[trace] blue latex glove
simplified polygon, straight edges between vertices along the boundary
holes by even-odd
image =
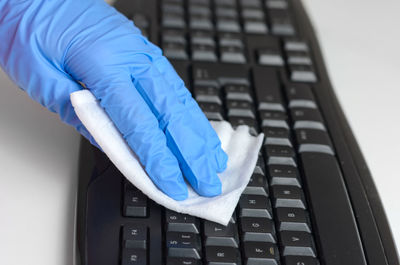
[[[101,0],[0,0],[0,65],[15,83],[28,93],[30,97],[37,101],[50,110],[59,114],[63,121],[73,126],[83,135],[94,143],[92,138],[75,114],[69,98],[69,94],[82,88],[76,81],[82,82],[94,94],[138,157],[155,184],[165,193],[176,200],[187,199],[188,192],[184,177],[199,195],[214,196],[221,193],[221,183],[216,173],[221,172],[226,168],[227,156],[221,148],[220,142],[215,132],[186,87],[160,49],[148,41],[133,24],[121,14]]]

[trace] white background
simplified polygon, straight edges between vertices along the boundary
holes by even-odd
[[[71,128],[61,123],[56,115],[52,114],[30,99],[0,72],[0,265],[19,265],[23,262],[32,265],[73,265],[74,223],[75,219],[74,208],[76,197],[79,135]],[[317,30],[330,76],[343,108],[361,147],[371,170],[390,221],[393,233],[399,247],[400,243],[400,205],[399,201],[400,175],[400,86],[400,1],[346,0],[325,1],[317,0],[303,0],[306,6]]]

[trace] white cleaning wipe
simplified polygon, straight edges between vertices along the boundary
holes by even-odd
[[[150,198],[159,204],[174,211],[188,214],[219,223],[225,225],[227,225],[239,200],[241,194],[247,185],[255,167],[260,149],[262,144],[264,135],[262,134],[256,137],[250,135],[248,126],[239,126],[235,131],[228,122],[211,122],[221,141],[223,150],[228,154],[228,162],[227,169],[222,173],[218,175],[222,183],[222,194],[215,197],[205,197],[199,196],[189,185],[189,194],[188,199],[181,201],[176,201],[167,196],[155,186],[144,170],[137,157],[129,147],[106,113],[89,90],[81,90],[71,94],[71,101],[77,115],[82,122],[108,157],[126,178],[134,185]]]

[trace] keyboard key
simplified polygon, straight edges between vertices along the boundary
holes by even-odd
[[[288,8],[288,4],[286,0],[266,0],[266,4],[267,8],[272,9],[286,9]]]
[[[192,45],[191,50],[192,48],[192,58],[193,60],[202,61],[210,61],[212,62],[217,61],[217,55],[216,55],[214,47],[208,45],[194,44],[196,45]]]
[[[183,232],[194,233],[198,234],[200,230],[199,229],[199,220],[193,216],[177,213],[167,209],[166,213],[167,231],[176,232]]]
[[[242,7],[253,8],[260,8],[261,6],[261,0],[240,0],[240,1]]]
[[[205,246],[218,246],[233,247],[238,248],[239,244],[238,234],[237,232],[237,228],[235,224],[230,222],[227,226],[225,226],[212,222],[208,221],[204,221],[204,227],[203,225],[204,230],[205,242]]]
[[[312,65],[312,61],[308,53],[303,51],[299,52],[299,51],[295,52],[288,52],[286,53],[287,59],[288,64],[308,65]]]
[[[283,36],[293,36],[295,33],[295,29],[289,15],[286,11],[274,9],[268,12],[270,20],[271,26],[271,30],[273,34]]]
[[[285,256],[283,259],[285,265],[318,265],[320,264],[317,259],[313,257],[303,256]]]
[[[272,220],[264,218],[243,217],[239,220],[241,220],[241,235],[243,241],[264,242],[270,242],[275,243],[276,241],[274,223]]]
[[[255,20],[257,21],[250,20],[246,20],[244,23],[244,30],[246,33],[255,34],[266,34],[268,31],[267,25],[266,25],[265,21],[261,20]]]
[[[245,85],[228,84],[224,86],[224,90],[226,95],[226,99],[229,100],[240,100],[250,102],[254,101],[253,100],[251,96],[251,94],[249,86]]]
[[[256,135],[258,130],[257,131],[257,126],[256,121],[254,118],[244,117],[230,116],[228,119],[234,129],[235,127],[242,125],[246,125],[250,127],[250,132],[252,135]]]
[[[264,134],[266,138],[272,137],[275,138],[280,138],[289,139],[290,135],[289,128],[275,127],[266,126],[262,128]]]
[[[290,231],[282,231],[280,234],[281,251],[283,256],[307,256],[316,257],[314,244],[311,234],[306,232]]]
[[[299,187],[293,186],[286,186],[281,185],[277,186],[272,186],[272,192],[273,204],[275,208],[284,207],[298,208],[305,209],[306,205],[304,196],[303,192]]]
[[[192,233],[170,232],[166,232],[166,244],[168,256],[173,257],[181,257],[186,258],[201,259],[201,244],[200,235]]]
[[[221,19],[217,20],[217,30],[219,31],[226,32],[239,33],[241,30],[240,26],[237,20],[235,19]]]
[[[299,173],[296,167],[285,165],[271,165],[269,166],[268,167],[268,175],[270,183],[271,186],[278,185],[287,185],[301,187],[301,181],[300,183]]]
[[[242,16],[245,20],[249,19],[258,20],[263,20],[265,16],[263,11],[259,9],[251,8],[246,8],[242,10]]]
[[[166,265],[202,265],[202,264],[201,260],[189,258],[183,258],[169,257],[168,256]]]
[[[146,217],[147,215],[147,198],[141,191],[137,190],[130,189],[126,189],[125,191],[124,198],[124,216],[131,217]]]
[[[213,29],[213,25],[211,20],[210,18],[198,17],[191,17],[189,22],[189,26],[191,29],[198,30],[211,30]]]
[[[255,89],[257,97],[259,103],[258,108],[260,110],[273,110],[284,111],[282,97],[280,89],[280,85],[276,71],[272,69],[265,67],[259,67],[255,66],[253,69],[253,77]],[[268,86],[265,85],[268,84]]]
[[[221,119],[223,118],[222,113],[223,113],[221,104],[215,103],[211,103],[201,102],[200,100],[199,105],[200,107],[204,113],[217,113],[214,115],[217,115],[221,117]]]
[[[129,225],[124,225],[122,234],[123,236],[122,241],[123,239],[123,244],[124,248],[128,248],[145,249],[147,248],[147,227],[142,225],[132,224],[127,224]]]
[[[123,249],[122,252],[122,257],[121,264],[124,265],[147,265],[147,255],[146,250],[142,249]]]
[[[258,63],[262,65],[275,66],[282,66],[284,65],[284,61],[281,55],[279,50],[265,49],[259,49],[258,52]]]
[[[279,255],[276,245],[272,243],[258,242],[244,242],[244,255],[245,265],[278,265]]]
[[[307,43],[301,40],[293,39],[286,39],[284,43],[284,48],[286,51],[303,52],[308,52],[309,50]]]
[[[290,72],[290,77],[292,81],[296,82],[300,82],[315,83],[317,80],[316,74],[311,66],[303,65],[291,65],[289,66]]]
[[[313,121],[323,123],[323,121],[322,117],[320,113],[317,109],[303,108],[291,108],[290,113],[291,113],[291,117],[294,122],[301,121]]]
[[[267,178],[263,175],[258,173],[253,173],[248,184],[243,193],[243,194],[247,194],[260,195],[268,196],[268,185],[266,179]]]
[[[222,47],[220,48],[221,60],[222,62],[233,63],[238,63],[242,64],[246,62],[246,59],[242,49],[232,46],[228,47]]]
[[[261,110],[259,111],[260,119],[263,120],[282,120],[287,121],[288,118],[286,113],[281,111],[273,111],[265,110]]]
[[[320,241],[319,247],[324,256],[335,261],[339,252],[341,255],[341,262],[351,264],[366,264],[363,249],[357,229],[356,219],[353,212],[350,201],[339,165],[335,157],[333,156],[321,153],[301,153],[300,157],[304,174],[303,177],[307,185],[307,189],[309,198],[312,203],[312,212],[313,224],[315,224],[315,230],[318,231],[319,237],[325,239]]]
[[[264,196],[260,195],[254,195],[242,194],[239,201],[240,216],[243,217],[260,217],[272,219],[272,210],[270,202],[268,198]]]
[[[163,42],[162,46],[163,48],[163,52],[166,57],[170,59],[173,59],[184,60],[188,59],[188,55],[186,51],[186,47],[185,44],[178,43],[172,42]]]
[[[318,129],[309,129],[305,128],[307,129],[295,129],[295,133],[297,142],[300,146],[300,147],[305,144],[314,144],[325,145],[331,148],[333,153],[332,145],[329,137],[326,131]]]
[[[205,249],[205,260],[207,265],[221,265],[225,264],[234,265],[239,265],[241,264],[240,253],[238,249],[236,248],[229,247],[213,246],[206,246]]]
[[[162,23],[163,27],[170,28],[177,28],[181,29],[185,28],[186,25],[184,20],[183,17],[175,15],[164,15],[162,21]]]
[[[271,157],[282,157],[295,158],[295,153],[292,147],[288,146],[276,145],[265,145],[264,148],[266,154],[268,158]]]
[[[311,230],[306,211],[302,209],[296,208],[277,208],[276,210],[276,214],[277,226],[279,231],[301,231],[311,233]]]
[[[235,8],[219,7],[217,7],[216,12],[216,17],[219,18],[236,19],[237,19],[238,15],[238,14]]]
[[[222,102],[220,96],[220,90],[217,88],[213,86],[195,86],[193,90],[194,94],[195,94],[195,98],[197,102],[212,103],[219,104],[217,105],[222,105]]]

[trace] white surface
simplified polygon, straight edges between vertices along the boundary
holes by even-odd
[[[28,261],[30,265],[72,265],[73,224],[74,218],[72,213],[75,200],[78,145],[78,135],[70,128],[58,121],[56,116],[46,111],[19,90],[1,73],[0,78],[0,190],[0,264],[9,265],[19,265],[21,260]],[[399,83],[400,61],[400,37],[398,31],[400,27],[400,1],[344,0],[327,1],[313,0],[304,0],[317,29],[331,79],[374,177],[388,216],[399,249],[400,243],[400,204],[398,203],[400,147],[400,94]]]
[[[263,141],[265,135],[261,134],[256,137],[250,135],[248,126],[240,126],[234,130],[227,121],[215,121],[211,122],[221,141],[222,148],[228,156],[228,161],[226,170],[218,175],[222,185],[222,191],[220,196],[212,197],[199,196],[188,184],[188,196],[186,200],[181,201],[177,201],[169,197],[160,190],[157,187],[151,180],[140,163],[137,156],[132,151],[112,121],[91,92],[88,89],[71,93],[71,101],[77,115],[104,152],[124,176],[135,186],[155,202],[167,208],[180,213],[188,214],[225,225],[227,225],[236,207],[242,192],[246,187],[254,170]]]
[[[340,0],[330,1],[304,0],[309,14],[314,23],[331,81],[347,118],[350,124],[373,176],[393,232],[400,254],[400,208],[399,199],[400,175],[399,171],[400,155],[400,50],[400,1],[396,0],[375,1],[371,0]]]

